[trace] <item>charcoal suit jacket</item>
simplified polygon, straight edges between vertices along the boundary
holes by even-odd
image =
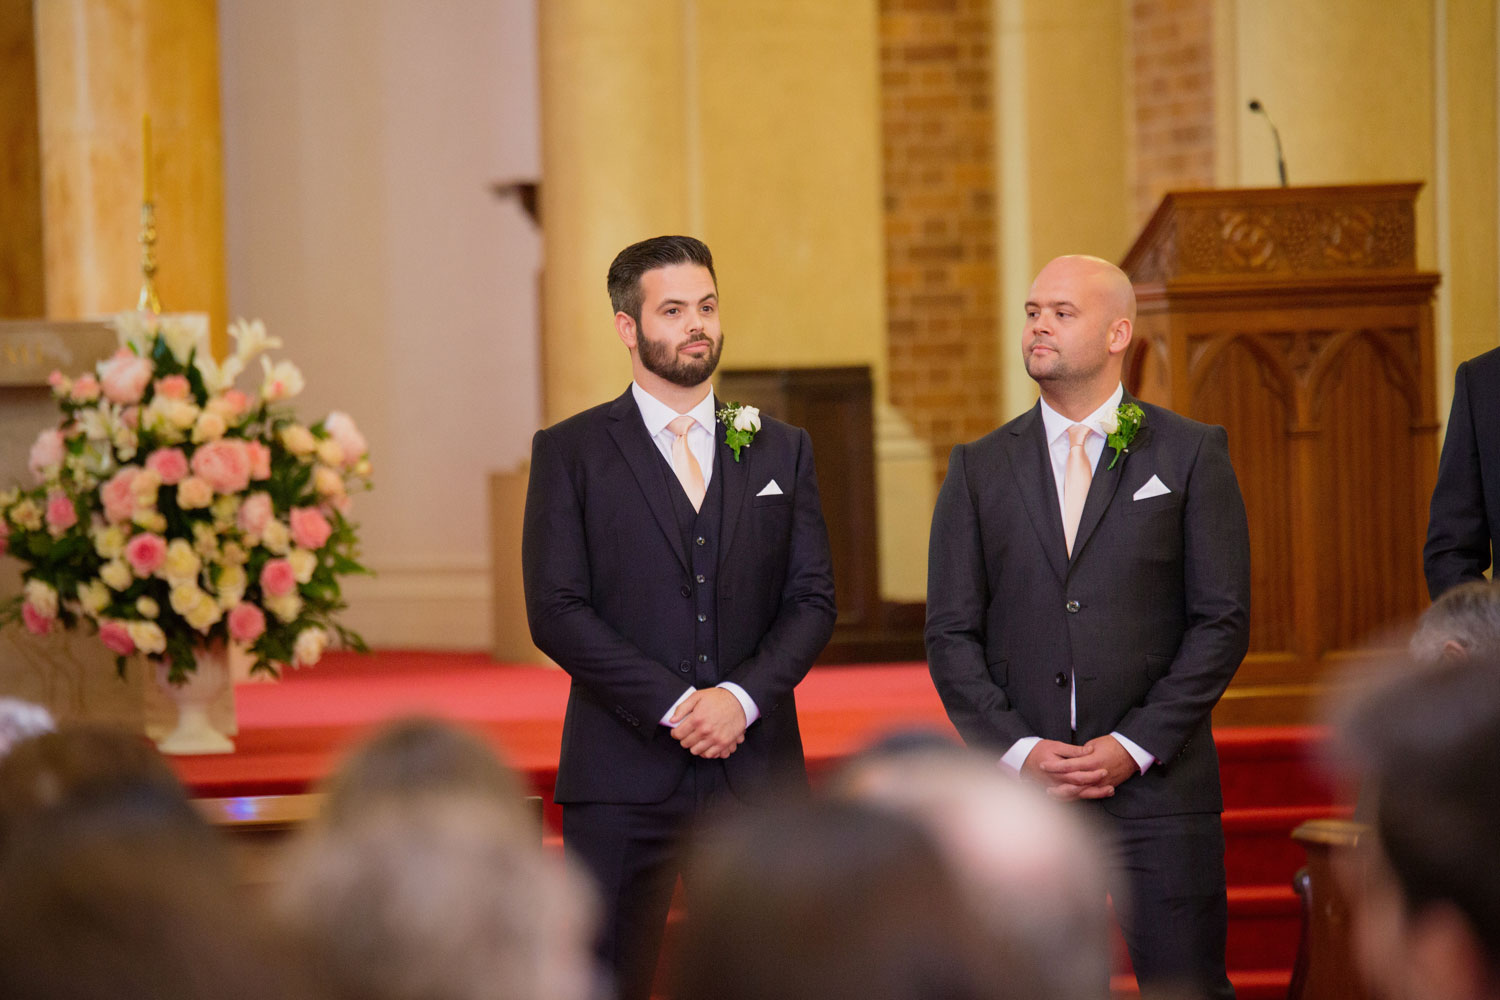
[[[951,719],[966,741],[1002,752],[1027,735],[1077,744],[1116,731],[1155,756],[1155,765],[1122,783],[1102,807],[1116,816],[1139,818],[1223,809],[1209,716],[1247,651],[1250,577],[1247,521],[1224,431],[1143,403],[1144,420],[1128,451],[1108,470],[1114,451],[1105,447],[1088,492],[1071,560],[1067,554],[1057,492],[1039,405],[987,436],[954,449],[935,509],[930,545],[926,642],[932,676]],[[1133,499],[1155,476],[1170,492]],[[1070,698],[1077,684],[1077,731],[1070,724]]]
[[[718,619],[714,682],[734,681],[747,692],[761,713],[723,767],[732,792],[750,799],[774,780],[805,782],[805,767],[793,692],[831,636],[835,614],[830,548],[818,496],[810,440],[805,431],[769,418],[736,462],[717,421],[714,476],[723,490],[717,575],[691,573],[687,544],[668,491],[682,489],[649,436],[629,388],[619,397],[538,432],[534,438],[523,534],[523,571],[529,625],[536,645],[572,675],[555,796],[558,802],[654,803],[674,792],[692,757],[659,721],[692,683],[695,667],[695,587],[711,586]]]
[[[1481,579],[1491,565],[1500,529],[1500,350],[1496,348],[1457,366],[1454,394],[1431,505],[1427,538],[1423,553],[1426,581],[1433,600],[1458,583]]]

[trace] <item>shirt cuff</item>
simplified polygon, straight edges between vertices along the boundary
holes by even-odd
[[[1024,763],[1034,746],[1041,741],[1041,737],[1031,736],[1016,741],[1006,753],[1000,758],[1000,765],[1007,768],[1015,774],[1019,774]]]
[[[745,715],[747,728],[759,718],[760,714],[756,704],[743,687],[733,682],[725,681],[716,686],[726,690],[734,696],[740,704]]]
[[[689,687],[672,705],[660,719],[660,725],[670,727],[674,724],[670,721],[680,706],[691,694],[695,693],[695,688]]]
[[[1144,774],[1156,760],[1153,755],[1118,732],[1111,732],[1111,735],[1134,760],[1138,767],[1140,773]]]

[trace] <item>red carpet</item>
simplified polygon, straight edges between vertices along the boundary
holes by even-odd
[[[559,669],[496,663],[483,654],[384,652],[368,657],[334,653],[313,670],[290,672],[281,683],[240,685],[236,690],[240,730],[234,755],[174,759],[179,774],[198,797],[299,793],[307,790],[334,766],[338,757],[380,723],[412,714],[427,714],[458,721],[476,729],[519,770],[543,801],[554,830],[560,819],[551,801],[569,678]],[[1229,967],[1242,1000],[1285,996],[1297,939],[1300,912],[1289,883],[1303,856],[1288,834],[1305,819],[1342,813],[1313,763],[1326,734],[1319,727],[1257,727],[1216,731],[1225,796],[1226,861],[1230,885]],[[797,690],[799,716],[810,768],[816,774],[881,735],[901,728],[926,727],[954,735],[923,663],[817,667]],[[1115,977],[1116,994],[1129,994],[1135,984],[1128,974]]]

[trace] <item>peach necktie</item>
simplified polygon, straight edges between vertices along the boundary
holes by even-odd
[[[1066,547],[1070,558],[1073,552],[1074,543],[1092,478],[1092,471],[1084,444],[1092,430],[1084,424],[1075,424],[1068,428],[1069,448],[1065,466],[1063,490],[1063,517]]]
[[[700,465],[688,445],[687,434],[696,422],[692,416],[682,415],[672,420],[667,426],[675,436],[671,447],[672,463],[674,471],[695,510],[700,510],[706,490]]]

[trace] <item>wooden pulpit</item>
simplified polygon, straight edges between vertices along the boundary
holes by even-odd
[[[1370,650],[1404,644],[1409,623],[1427,603],[1420,561],[1437,455],[1432,299],[1440,275],[1417,270],[1414,203],[1420,183],[1305,188],[1239,189],[1171,193],[1164,198],[1122,263],[1136,288],[1140,311],[1126,365],[1126,386],[1141,398],[1228,429],[1231,455],[1247,507],[1252,555],[1251,651],[1214,716],[1219,724],[1294,723],[1315,716],[1319,694],[1344,664],[1357,664]]]

